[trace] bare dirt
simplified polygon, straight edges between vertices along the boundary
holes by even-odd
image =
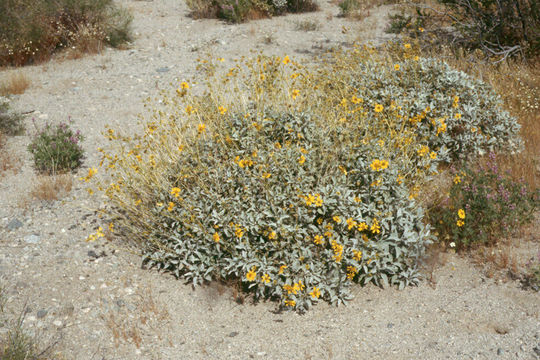
[[[310,14],[290,15],[230,26],[217,20],[192,20],[182,0],[122,1],[134,14],[135,42],[126,50],[105,50],[102,54],[69,61],[60,57],[45,64],[0,72],[0,77],[21,70],[33,83],[26,92],[11,99],[12,109],[32,113],[26,118],[27,129],[32,133],[32,117],[41,126],[47,121],[58,123],[72,117],[74,129],[80,129],[85,136],[84,147],[87,153],[85,167],[75,174],[71,193],[58,202],[41,202],[30,199],[29,194],[37,180],[26,146],[31,141],[28,135],[10,138],[6,150],[20,161],[20,171],[0,177],[0,277],[8,292],[6,312],[16,315],[27,305],[23,328],[38,335],[43,345],[59,340],[55,350],[67,359],[453,359],[536,359],[540,350],[540,294],[522,289],[518,281],[502,281],[486,277],[484,270],[474,266],[470,258],[444,252],[434,266],[432,281],[400,291],[369,286],[355,289],[355,298],[346,308],[320,304],[306,314],[277,313],[274,302],[253,304],[224,286],[215,285],[194,289],[168,275],[142,269],[140,257],[127,251],[115,239],[88,243],[84,240],[100,222],[94,211],[99,202],[88,195],[78,178],[98,162],[97,148],[108,146],[102,134],[106,125],[123,129],[136,127],[139,114],[145,114],[143,101],[183,80],[197,78],[196,59],[206,54],[226,58],[225,62],[256,51],[311,60],[327,48],[348,46],[356,40],[380,43],[390,38],[384,32],[386,16],[392,8],[386,5],[373,9],[369,17],[360,22],[337,17],[339,8],[323,1],[320,11]],[[540,240],[536,233],[524,234],[518,243],[529,255],[538,252]],[[307,19],[320,25],[316,31],[299,31],[298,23]],[[23,225],[9,231],[15,218]]]

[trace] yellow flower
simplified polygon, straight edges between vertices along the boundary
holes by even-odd
[[[264,274],[261,278],[261,281],[264,283],[269,283],[271,280],[270,276],[268,274]]]
[[[454,184],[457,184],[461,182],[461,177],[458,175],[456,175],[453,180]]]
[[[281,265],[279,269],[278,274],[281,274],[279,275],[283,274],[284,271],[287,267],[287,265]]]
[[[337,223],[341,223],[341,219],[340,217],[336,215],[336,216],[333,217],[333,220]]]
[[[202,123],[201,122],[198,126],[198,133],[203,133],[206,129],[206,125]]]
[[[314,287],[312,291],[309,294],[311,297],[319,299],[317,298],[319,298],[321,294],[319,288],[315,287]]]
[[[362,223],[359,223],[357,227],[358,231],[363,231],[367,229],[368,229],[368,225],[364,222],[360,222]]]
[[[227,112],[227,108],[226,108],[222,106],[218,106],[218,111],[219,111],[221,115],[223,115]]]
[[[430,154],[430,158],[432,159],[436,159],[437,155],[435,151],[434,153],[433,150]]]
[[[417,55],[415,56],[414,57],[414,61],[419,61],[419,56]]]
[[[294,307],[296,303],[294,300],[286,300],[285,303],[286,306]]]
[[[382,112],[384,108],[383,105],[379,104],[376,104],[374,108],[374,110],[377,114],[378,113]]]
[[[218,58],[217,60],[221,62],[224,62],[226,60],[223,58]]]
[[[195,112],[194,108],[190,105],[188,105],[187,107],[186,105],[185,112],[189,115],[190,115]]]
[[[458,212],[458,217],[461,219],[465,219],[466,215],[464,210],[463,209],[459,209]]]
[[[346,221],[346,222],[348,226],[348,230],[350,230],[356,227],[357,226],[357,222],[352,219],[353,218],[348,218]]]
[[[315,235],[314,239],[314,243],[318,245],[321,245],[324,241],[324,239],[322,235]]]
[[[246,275],[246,279],[251,282],[255,280],[256,276],[256,267],[254,266]]]
[[[477,131],[477,128],[476,127],[472,127],[471,129],[471,133],[472,131],[473,133]]]
[[[283,60],[284,61],[282,61],[284,65],[287,65],[290,61],[290,57],[289,59],[288,55],[286,55]]]
[[[171,190],[170,194],[176,197],[174,198],[178,198],[181,191],[181,189],[177,187],[173,187]]]
[[[349,101],[345,98],[344,97],[340,103],[341,106],[346,107],[348,102]]]
[[[355,266],[347,266],[347,278],[350,280],[352,280],[355,276],[358,271]]]
[[[213,239],[217,244],[220,240],[220,237],[218,233],[214,233],[213,235]]]
[[[464,225],[464,221],[460,220],[458,220],[456,224],[458,227],[462,227]]]
[[[381,233],[380,232],[381,227],[380,227],[377,219],[375,218],[374,218],[370,229],[373,234]]]
[[[399,64],[395,64],[394,67],[395,71],[399,71],[400,69],[400,65]]]
[[[277,238],[277,236],[276,232],[272,231],[271,231],[268,236],[269,239],[272,240]]]
[[[167,210],[170,212],[174,209],[175,205],[173,202],[169,202]]]
[[[264,179],[268,179],[271,175],[272,174],[264,172],[262,175],[262,176]]]
[[[357,204],[358,203],[362,202],[361,197],[360,199],[357,195],[356,197],[355,195],[354,200]]]
[[[181,88],[184,89],[189,89],[189,84],[186,82],[182,82],[181,84]]]
[[[296,89],[292,91],[291,95],[293,99],[297,99],[295,98],[299,95],[300,91]]]
[[[299,159],[298,158],[298,162],[301,164],[304,164],[306,160],[307,159],[303,156],[305,155],[301,155]]]
[[[389,163],[387,160],[381,160],[375,159],[370,165],[371,169],[375,171],[380,171],[385,169],[388,167]]]
[[[238,238],[242,238],[242,237],[244,234],[244,232],[241,227],[237,226],[236,226],[235,230],[235,234]]]
[[[457,120],[461,119],[462,115],[460,113],[456,113],[454,117],[456,118],[454,119],[459,119]]]
[[[423,157],[425,155],[429,152],[429,147],[425,145],[424,145],[417,151],[419,156]]]
[[[355,104],[357,104],[363,102],[363,100],[362,99],[355,96],[352,96],[351,101],[352,102]]]
[[[407,43],[405,45],[404,43],[404,48],[407,49],[411,49],[411,44]]]
[[[114,232],[114,224],[112,221],[110,224],[109,222],[108,228],[110,232]]]
[[[425,31],[424,28],[420,27],[417,29],[421,32],[424,32]]]
[[[362,251],[358,250],[353,250],[353,259],[357,261],[361,261],[362,257]]]

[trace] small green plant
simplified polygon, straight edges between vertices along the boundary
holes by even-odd
[[[403,30],[411,25],[412,17],[413,16],[409,16],[402,14],[389,15],[390,23],[386,31],[387,33],[398,34],[400,34]]]
[[[357,0],[342,0],[338,2],[338,5],[341,10],[341,16],[346,16],[344,17],[350,16],[356,11],[360,9],[361,7],[361,3]]]
[[[295,22],[295,29],[298,31],[304,31],[308,32],[311,31],[315,31],[319,29],[321,25],[316,19],[306,19],[299,21]]]
[[[0,133],[10,136],[21,135],[24,131],[23,117],[20,114],[11,112],[9,110],[9,104],[7,100],[3,101],[0,97]]]
[[[74,132],[67,123],[62,123],[58,125],[54,125],[47,123],[44,128],[38,130],[28,147],[28,149],[33,156],[35,168],[40,172],[54,174],[73,170],[77,168],[81,165],[84,155],[84,151],[81,145],[83,137],[79,131]]]
[[[506,174],[499,169],[494,152],[490,153],[486,165],[474,170],[467,167],[459,171],[454,171],[453,183],[448,197],[444,198],[441,205],[431,212],[431,222],[439,231],[442,240],[449,242],[458,249],[465,249],[477,244],[493,245],[503,236],[511,234],[513,230],[526,223],[531,221],[533,213],[538,206],[538,191],[529,191],[524,182],[515,182]]]

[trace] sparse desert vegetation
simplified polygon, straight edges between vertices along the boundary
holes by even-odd
[[[15,112],[0,104],[0,280],[8,286],[0,294],[0,357],[9,359],[172,358],[355,358],[362,354],[376,358],[526,358],[540,354],[538,298],[540,266],[538,228],[540,152],[538,59],[534,41],[534,8],[520,16],[515,3],[497,11],[482,0],[473,1],[487,17],[470,18],[460,2],[425,2],[412,7],[390,2],[311,2],[105,1],[33,2],[11,0],[4,2],[0,30],[12,27],[19,38],[0,32],[1,39],[19,52],[0,49],[1,66],[33,65],[21,69],[0,69],[0,90]],[[130,17],[133,13],[133,39],[129,51],[101,50],[110,42],[105,32],[118,30],[118,39],[128,40]],[[507,28],[496,27],[482,39],[476,37],[483,21],[506,22]],[[72,60],[84,53],[101,53],[72,62],[50,55],[62,50]],[[28,50],[29,39],[39,39],[38,53]],[[42,30],[40,37],[28,31],[31,21]]]

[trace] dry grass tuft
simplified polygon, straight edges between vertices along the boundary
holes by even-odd
[[[20,163],[19,159],[15,157],[11,152],[5,150],[5,144],[6,138],[4,134],[0,131],[0,178],[8,171],[12,171],[16,174],[18,172]]]
[[[26,76],[26,75],[20,72],[15,72],[17,73],[13,73],[5,79],[0,82],[0,96],[5,96],[19,94],[23,94],[30,85],[30,80]]]
[[[40,176],[37,181],[34,187],[31,191],[30,196],[32,199],[48,201],[55,201],[60,199],[67,195],[71,191],[72,187],[73,178],[68,174],[61,174],[63,175],[49,176]]]

